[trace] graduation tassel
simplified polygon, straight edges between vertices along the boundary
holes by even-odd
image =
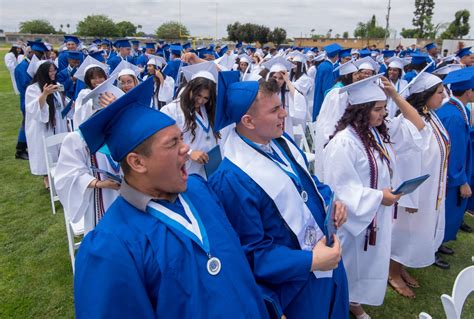
[[[398,211],[398,203],[397,201],[394,205],[394,219],[397,219]]]

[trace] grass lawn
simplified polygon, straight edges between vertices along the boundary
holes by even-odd
[[[3,56],[7,52],[4,50],[0,52],[0,189],[0,201],[0,318],[74,318],[72,274],[67,247],[67,242],[62,209],[55,215],[51,214],[49,194],[43,187],[42,177],[31,176],[27,161],[15,160],[14,155],[18,129],[21,119],[19,108],[19,99],[13,92],[9,74],[3,62]],[[446,258],[452,267],[447,272],[434,267],[411,271],[423,287],[416,289],[417,296],[415,300],[404,299],[388,288],[384,305],[380,307],[368,307],[369,314],[374,318],[417,318],[421,311],[427,312],[435,318],[444,318],[444,313],[440,298],[443,293],[451,294],[452,286],[459,271],[472,264],[472,257],[474,253],[474,234],[460,233],[457,241],[450,245],[456,252],[454,256]],[[464,308],[464,318],[474,318],[474,296],[471,295]],[[474,218],[466,216],[466,221],[474,228]]]

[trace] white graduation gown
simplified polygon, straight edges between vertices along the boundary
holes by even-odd
[[[307,103],[304,95],[297,90],[296,89],[293,97],[288,90],[285,94],[285,108],[288,114],[288,115],[285,119],[285,132],[293,138],[293,126],[300,125],[305,129],[306,125]]]
[[[349,298],[351,302],[377,306],[383,303],[387,283],[390,257],[393,210],[393,206],[385,206],[381,204],[383,197],[382,189],[396,187],[398,183],[396,152],[421,146],[423,142],[423,135],[409,122],[400,116],[388,123],[392,146],[386,146],[391,158],[392,178],[386,162],[382,160],[378,152],[372,149],[378,168],[378,178],[377,189],[370,188],[370,169],[368,159],[362,143],[353,129],[349,127],[339,132],[328,144],[324,150],[324,181],[334,190],[337,198],[346,204],[348,216],[347,221],[338,231],[342,246],[343,258],[349,285]],[[366,229],[374,218],[376,218],[377,233],[375,246],[369,245],[367,251],[364,251]]]
[[[399,175],[402,180],[406,180],[427,174],[432,175],[415,192],[403,196],[399,202],[397,218],[393,222],[391,258],[396,261],[408,267],[418,268],[430,266],[435,260],[435,253],[443,241],[445,224],[445,196],[447,172],[445,166],[446,152],[444,144],[440,138],[443,149],[443,160],[433,124],[425,119],[426,126],[429,132],[425,147],[418,151],[412,151],[401,154],[397,157],[399,170]],[[431,112],[432,118],[445,136],[450,137],[435,113]],[[405,207],[418,209],[417,213],[408,213]],[[437,208],[438,195],[440,199]]]
[[[388,117],[391,118],[395,117],[398,110],[399,109],[395,102],[389,97],[387,100],[387,104],[386,108],[388,113]],[[395,83],[391,82],[394,86],[396,88],[397,92],[399,92],[405,88],[408,84],[407,80],[400,79]],[[401,95],[402,97],[406,99],[409,95],[409,91],[407,88]]]
[[[58,196],[66,214],[72,222],[78,222],[84,216],[84,228],[85,234],[94,229],[96,217],[95,209],[96,203],[93,188],[88,188],[88,186],[95,178],[91,169],[91,159],[89,151],[86,144],[80,134],[76,131],[68,134],[63,141],[59,158],[55,172],[55,185]],[[97,167],[114,174],[121,175],[121,170],[119,173],[115,172],[104,153],[96,152]],[[102,202],[105,212],[118,195],[118,191],[111,189],[102,189]],[[105,176],[101,176],[102,181]]]
[[[164,106],[160,111],[170,116],[175,120],[177,125],[183,133],[184,142],[193,150],[197,150],[205,152],[208,152],[218,144],[218,143],[213,135],[212,127],[207,134],[202,127],[197,123],[194,142],[192,139],[193,137],[190,130],[186,130],[185,117],[180,105],[180,100],[176,100]],[[204,178],[207,179],[203,165],[191,160],[187,160],[186,167],[188,174],[198,174]],[[201,112],[204,117],[200,117],[196,112],[196,115],[207,128],[209,124],[205,107],[201,106]]]
[[[16,95],[19,95],[19,92],[16,84],[14,72],[15,68],[18,64],[17,59],[13,53],[11,52],[9,52],[5,55],[4,60],[5,64],[7,68],[9,71],[13,87],[14,91]]]
[[[47,175],[47,169],[43,143],[43,136],[47,137],[60,133],[67,132],[67,120],[62,118],[61,113],[64,106],[61,94],[57,92],[53,93],[55,97],[55,114],[56,124],[55,128],[47,127],[49,119],[49,107],[46,102],[41,108],[39,98],[42,92],[38,84],[36,83],[27,87],[25,95],[25,128],[29,157],[30,170],[33,175]],[[53,161],[56,161],[59,151],[59,147],[56,153],[50,150]]]
[[[161,102],[168,104],[169,103],[173,100],[175,82],[174,79],[170,76],[166,76],[164,82],[161,86],[158,93],[158,99],[157,101],[155,94],[153,97],[153,105],[155,106],[159,105],[158,101]],[[144,82],[149,76],[150,75],[146,75],[142,78]],[[157,87],[157,83],[154,83],[154,91],[155,91]]]
[[[83,98],[92,91],[87,88],[81,90],[78,95],[75,101],[73,121],[75,128],[77,128],[86,120],[93,114],[94,114],[96,110],[93,106],[93,99],[89,99],[86,103],[83,103]]]
[[[348,104],[347,100],[348,96],[346,92],[340,94],[340,88],[334,88],[328,92],[323,101],[320,112],[316,120],[315,132],[316,140],[314,141],[315,159],[314,168],[316,176],[323,182],[323,154],[324,146],[328,143],[330,136],[334,134],[337,123],[343,115]]]
[[[293,82],[292,82],[296,90],[298,90],[305,97],[307,106],[310,105],[310,99],[314,98],[310,94],[310,92],[315,91],[313,90],[314,86],[314,79],[305,74],[303,74],[299,79]],[[309,112],[308,107],[306,107],[306,111],[307,111],[305,120],[303,124],[305,129],[307,121],[311,121],[312,119],[311,113]]]

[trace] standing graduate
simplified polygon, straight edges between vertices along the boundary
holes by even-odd
[[[427,66],[427,64],[431,62],[427,54],[421,53],[412,53],[411,56],[411,61],[408,67],[411,70],[403,76],[403,79],[410,83],[416,76],[419,73]]]
[[[432,73],[436,68],[436,66],[439,62],[439,51],[437,46],[436,43],[432,42],[433,43],[426,44],[424,48],[428,54],[429,62],[433,62],[433,63],[426,71],[430,73]]]
[[[459,63],[465,66],[474,66],[474,52],[472,51],[472,47],[467,47],[460,50],[456,53],[456,57],[459,59]]]
[[[108,145],[112,158],[121,164],[124,174],[119,196],[111,206],[98,226],[84,238],[76,258],[76,268],[74,284],[76,318],[164,318],[268,318],[264,302],[235,234],[230,225],[221,206],[202,178],[195,176],[188,177],[185,167],[189,148],[183,141],[181,132],[173,120],[163,113],[148,107],[153,91],[153,80],[149,79],[82,124],[80,129],[91,152],[95,152],[104,144]]]
[[[389,79],[392,84],[400,95],[405,98],[409,95],[409,91],[404,89],[408,84],[407,80],[402,79],[404,74],[404,68],[408,63],[407,61],[398,57],[393,57],[387,60],[388,66],[385,72],[385,77]],[[387,98],[387,109],[388,117],[392,118],[396,116],[398,108],[395,102],[391,98]]]
[[[183,138],[185,143],[190,146],[189,160],[186,165],[186,169],[189,174],[198,174],[206,179],[204,165],[209,161],[208,152],[217,145],[221,136],[214,128],[214,120],[216,108],[216,89],[217,69],[215,64],[211,61],[195,64],[181,68],[188,82],[178,99],[163,107],[161,111],[175,120],[177,125],[183,133]]]
[[[58,86],[56,80],[56,76],[57,70],[54,64],[45,60],[43,60],[35,63],[32,84],[27,87],[25,95],[25,126],[29,157],[30,170],[33,175],[39,175],[44,177],[44,184],[46,189],[50,187],[47,176],[46,158],[44,153],[43,138],[68,131],[66,120],[62,118],[61,113],[65,105],[64,95],[58,91]],[[52,153],[53,160],[57,160],[58,153]]]
[[[312,120],[315,121],[320,111],[321,106],[323,102],[325,92],[333,86],[335,82],[336,78],[334,71],[335,65],[338,59],[339,51],[343,48],[339,45],[335,43],[324,47],[326,54],[326,59],[318,66],[315,81],[314,88],[314,102],[313,107]]]
[[[451,148],[451,152],[448,161],[448,178],[445,208],[446,212],[446,225],[445,229],[444,242],[455,240],[458,231],[462,223],[468,200],[472,195],[472,191],[470,186],[471,166],[470,114],[467,108],[467,104],[474,102],[474,67],[468,67],[457,71],[450,72],[443,81],[444,84],[450,84],[452,96],[437,112],[437,114],[453,141]],[[447,254],[454,254],[452,249],[442,245],[439,252]]]
[[[356,318],[365,319],[370,318],[360,304],[378,306],[383,303],[387,284],[390,256],[393,205],[397,202],[401,195],[392,195],[392,189],[398,185],[396,152],[420,147],[423,142],[423,135],[419,132],[425,125],[418,112],[401,97],[386,78],[382,79],[385,91],[377,84],[380,74],[343,87],[340,92],[348,92],[348,106],[337,125],[335,134],[324,149],[324,180],[347,206],[348,220],[338,232],[341,239],[344,265],[347,271],[349,289],[350,309]],[[400,116],[389,121],[385,120],[386,113],[385,108],[387,98],[386,93],[396,102],[402,112]]]
[[[339,241],[335,234],[333,247],[327,247],[324,232],[325,209],[331,195],[331,190],[308,172],[307,163],[303,154],[289,137],[283,133],[283,125],[287,112],[283,107],[278,93],[280,89],[274,80],[257,82],[253,81],[239,82],[239,73],[235,71],[219,72],[219,83],[218,106],[216,114],[216,130],[235,123],[237,127],[232,130],[224,146],[224,159],[209,181],[224,207],[230,221],[240,238],[240,242],[257,281],[279,315],[283,314],[288,318],[348,318],[348,305],[347,282],[344,267],[340,259]],[[338,227],[344,223],[346,217],[345,206],[338,201],[335,205],[335,215],[327,219]]]
[[[14,44],[9,51],[5,56],[4,59],[5,65],[9,71],[12,82],[13,87],[15,94],[19,95],[19,92],[16,85],[15,77],[14,73],[15,69],[19,62],[17,58],[21,53],[22,55],[23,51],[20,45],[16,44]]]
[[[166,61],[162,57],[149,55],[150,57],[146,65],[147,74],[143,78],[144,81],[149,77],[154,77],[154,91],[152,104],[156,109],[160,110],[164,106],[172,101],[174,93],[175,82],[173,78],[162,73],[162,68],[166,65]]]
[[[64,35],[64,41],[66,49],[66,50],[60,52],[58,58],[58,73],[59,73],[68,67],[68,60],[69,56],[68,53],[72,51],[78,51],[78,47],[80,43],[80,39],[75,36],[70,35],[66,35],[65,37]]]
[[[76,88],[75,89],[76,79],[74,76],[78,66],[81,64],[83,57],[82,53],[77,51],[69,51],[67,53],[68,59],[67,57],[68,64],[67,68],[63,69],[62,71],[58,72],[57,78],[57,82],[63,85],[65,94],[69,99],[73,99],[75,94]]]
[[[146,42],[145,45],[145,53],[140,55],[136,60],[136,65],[141,68],[145,68],[149,59],[148,55],[154,55],[156,52],[156,43],[154,42]]]
[[[411,82],[409,89],[410,94],[407,100],[418,112],[425,123],[427,130],[427,142],[421,150],[406,152],[397,156],[400,180],[407,180],[428,174],[431,176],[416,190],[410,194],[404,195],[398,203],[397,215],[393,222],[389,284],[401,295],[410,298],[414,298],[415,294],[410,288],[420,288],[418,281],[409,274],[404,267],[417,268],[427,267],[435,263],[435,254],[443,241],[445,220],[445,207],[444,207],[447,176],[448,160],[451,142],[448,134],[435,112],[442,104],[444,96],[444,88],[442,82],[437,76],[424,72]],[[438,261],[436,265],[442,265]]]
[[[110,67],[110,72],[113,72],[118,65],[123,61],[126,61],[132,64],[134,64],[133,57],[132,59],[131,52],[131,45],[129,41],[125,39],[121,40],[117,40],[114,44],[118,49],[118,53],[116,55],[112,55],[108,58],[107,63]]]

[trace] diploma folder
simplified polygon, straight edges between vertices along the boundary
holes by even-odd
[[[91,167],[92,171],[103,175],[108,179],[109,179],[117,183],[121,184],[122,180],[122,178],[118,175],[113,174],[105,170],[92,166]]]
[[[324,232],[326,237],[326,246],[331,247],[333,246],[334,242],[334,234],[336,234],[337,230],[335,223],[335,212],[334,191],[331,195],[329,204],[328,204],[326,212],[326,216],[324,224],[325,228]]]
[[[396,195],[403,193],[404,194],[408,194],[413,192],[414,191],[424,182],[430,177],[430,174],[425,174],[427,175],[420,176],[403,182],[396,190],[392,191],[393,194]]]
[[[222,157],[219,145],[217,145],[213,148],[207,153],[209,157],[209,161],[205,164],[204,163],[204,168],[207,178],[208,178],[216,171],[220,164],[222,160]]]

